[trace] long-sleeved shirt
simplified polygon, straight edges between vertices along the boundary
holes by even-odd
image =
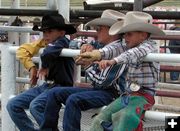
[[[121,83],[119,79],[124,79],[125,75],[123,74],[126,68],[126,64],[122,64],[110,66],[103,70],[101,70],[98,68],[98,64],[94,64],[90,66],[86,69],[88,76],[92,82],[92,86],[95,88],[99,88],[103,89],[112,88],[112,87],[118,89],[119,91],[119,88],[125,88],[123,87],[125,83]],[[126,49],[126,45],[124,44],[120,41],[115,41],[111,43],[110,43],[103,48],[109,48],[111,46],[118,45],[120,46],[118,46],[120,50],[119,53],[123,53]],[[119,87],[120,86],[122,87]]]
[[[32,57],[38,53],[40,49],[45,47],[46,45],[47,47],[47,43],[45,43],[45,41],[41,39],[41,40],[36,41],[31,43],[26,43],[20,46],[17,51],[16,54],[16,56],[28,71],[31,67],[35,66],[35,65],[32,60]]]
[[[107,49],[106,47],[105,47],[101,49],[102,58],[107,59],[110,55],[110,54],[114,53],[113,56],[115,55],[118,56],[113,58],[118,64],[122,64],[123,63],[128,64],[128,67],[127,80],[129,84],[133,82],[134,83],[136,83],[142,87],[155,88],[156,85],[158,81],[159,71],[159,64],[156,62],[145,62],[143,61],[145,56],[150,53],[157,53],[158,51],[157,46],[155,41],[150,40],[146,40],[140,44],[136,47],[129,49],[123,53],[119,54],[119,52],[117,51],[119,47],[119,45],[115,46],[110,46],[112,47]]]
[[[70,40],[65,37],[60,37],[62,38],[59,38],[55,41],[51,43],[48,44],[43,51],[42,55],[41,53],[42,68],[45,68],[49,70],[48,76],[45,78],[48,80],[52,80],[57,84],[61,85],[62,86],[71,86],[73,85],[74,67],[74,59],[70,57],[61,57],[60,55],[63,48],[69,48],[69,44]]]

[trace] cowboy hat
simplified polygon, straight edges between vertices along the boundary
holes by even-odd
[[[156,26],[153,25],[152,22],[153,19],[152,16],[146,13],[142,12],[135,11],[131,11],[127,13],[124,19],[124,22],[123,27],[121,22],[117,22],[113,25],[111,27],[109,31],[109,34],[112,35],[126,33],[126,32],[139,31],[150,33],[152,35],[157,35],[161,36],[166,34],[160,29]]]
[[[93,20],[88,22],[85,26],[87,27],[88,26],[95,26],[102,25],[109,26],[109,27],[113,25],[113,24],[119,20],[125,19],[124,18],[125,14],[119,12],[114,10],[108,9],[104,11],[103,12],[100,18],[97,18]]]
[[[47,14],[49,15],[44,15],[42,19],[41,26],[42,27],[38,27],[36,24],[32,29],[32,30],[37,31],[44,31],[50,29],[61,29],[67,32],[65,33],[67,34],[71,34],[76,33],[76,29],[72,26],[74,25],[68,24],[67,23],[66,25],[65,20],[62,15],[58,14],[57,15],[53,15]]]

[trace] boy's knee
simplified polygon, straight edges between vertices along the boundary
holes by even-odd
[[[38,106],[39,108],[38,103],[32,101],[29,106],[29,110],[31,114],[35,114],[34,113],[38,108]]]
[[[6,107],[7,110],[10,111],[14,109],[15,109],[15,107],[16,105],[14,100],[12,99],[10,99],[7,104]]]
[[[70,95],[66,101],[66,106],[70,104],[78,104],[79,99],[75,96],[77,95],[72,94],[74,95]]]

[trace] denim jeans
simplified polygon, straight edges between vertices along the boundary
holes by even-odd
[[[178,80],[179,78],[179,72],[170,72],[170,79],[173,80]]]
[[[89,109],[103,107],[101,106],[108,105],[113,99],[113,95],[110,90],[103,90],[91,88],[87,88],[69,87],[64,87],[58,88],[60,87],[55,87],[53,88],[47,92],[48,97],[47,100],[46,107],[42,107],[40,108],[45,108],[44,113],[44,115],[42,119],[43,121],[41,125],[40,124],[41,129],[52,128],[56,128],[58,123],[59,111],[63,103],[64,105],[65,103],[65,108],[63,122],[63,131],[80,131],[80,129],[81,111],[84,111]],[[38,108],[36,111],[38,112]]]
[[[46,95],[46,94],[42,92],[44,92],[48,89],[48,85],[45,83],[40,86],[34,87],[24,92],[9,100],[8,104],[7,105],[7,109],[11,118],[15,124],[19,129],[21,131],[36,131],[35,127],[34,129],[34,124],[32,122],[28,117],[25,111],[25,109],[30,109],[30,112],[32,112],[34,107],[36,107],[35,103],[36,104],[40,104],[45,105],[46,101],[46,99],[40,99],[37,103],[36,100],[41,94],[43,97],[40,98],[44,98],[46,97],[42,95]],[[38,114],[36,114],[36,120],[40,118]],[[39,122],[38,120],[37,122]]]

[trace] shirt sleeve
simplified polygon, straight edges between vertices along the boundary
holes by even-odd
[[[16,52],[16,56],[28,71],[31,67],[35,66],[35,65],[32,60],[32,57],[38,53],[40,49],[46,46],[46,44],[44,40],[42,38],[41,40],[35,41],[36,42],[22,44],[17,50]]]
[[[101,87],[102,89],[102,87],[106,88],[110,86],[121,76],[124,71],[126,67],[126,65],[124,64],[120,64],[112,66],[105,68],[107,69],[101,70],[98,69],[98,65],[89,66],[86,70],[86,72],[88,75],[88,76],[92,82],[92,85],[97,88],[97,87]]]
[[[119,55],[125,51],[126,50],[126,46],[125,43],[117,42],[119,43],[116,43],[112,45],[106,46],[100,49],[99,50],[101,54],[102,59],[111,59]]]
[[[63,48],[68,48],[69,46],[69,40],[65,38],[62,38],[52,43],[49,43],[47,47],[46,45],[46,47],[41,55],[42,67],[44,68],[48,68],[49,63],[56,59],[60,57],[61,52]]]
[[[147,41],[143,43],[136,47],[130,49],[126,51],[120,55],[114,58],[114,60],[118,63],[137,63],[143,61],[144,57],[148,54],[150,53],[157,52],[158,49],[157,48],[156,42],[154,41]]]

